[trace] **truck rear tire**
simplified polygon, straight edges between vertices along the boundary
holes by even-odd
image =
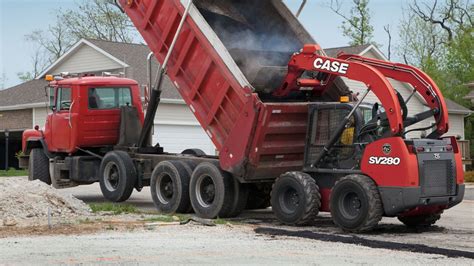
[[[235,217],[241,214],[242,212],[245,208],[246,207],[249,195],[249,191],[248,184],[244,184],[240,183],[237,179],[233,178],[234,180],[234,198],[233,207],[231,213],[230,212],[229,217]]]
[[[190,208],[189,189],[190,175],[183,162],[175,161],[163,161],[156,166],[152,174],[150,188],[152,197],[154,204],[158,210],[163,213],[183,213],[188,212]]]
[[[183,153],[180,154],[187,155],[191,155],[199,157],[204,156],[206,156],[206,154],[203,150],[195,148],[191,148],[193,149],[187,149],[181,152]]]
[[[404,224],[409,227],[429,227],[435,224],[441,217],[442,212],[438,212],[440,213],[427,214],[423,215],[411,216],[399,216],[398,219]]]
[[[51,186],[51,179],[49,169],[49,160],[42,148],[35,148],[31,150],[29,161],[28,175],[28,179],[31,181],[35,180],[39,180]]]
[[[101,163],[99,180],[102,193],[105,198],[113,202],[122,202],[127,200],[131,195],[137,180],[137,173],[133,161],[127,153],[122,151],[111,151],[105,155]]]
[[[190,189],[190,197],[192,206],[195,212],[199,217],[213,219],[217,217],[226,218],[232,213],[234,205],[234,188],[233,177],[229,174],[223,171],[213,163],[203,162],[198,165],[191,176]]]
[[[300,172],[287,172],[279,177],[275,182],[271,194],[271,200],[273,211],[278,219],[280,221],[285,224],[294,225],[305,225],[313,223],[319,212],[321,205],[321,197],[318,186],[313,178],[308,174]]]
[[[383,214],[383,208],[382,203],[378,189],[375,183],[369,176],[355,174],[346,176],[337,181],[331,192],[330,199],[330,210],[334,223],[345,231],[354,232],[359,232],[371,230],[376,226],[382,218]]]

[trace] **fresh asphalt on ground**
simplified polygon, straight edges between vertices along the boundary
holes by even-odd
[[[271,235],[283,235],[330,242],[347,243],[356,244],[369,247],[383,247],[389,249],[425,253],[466,257],[474,259],[474,206],[474,185],[467,185],[464,202],[446,211],[436,225],[428,229],[408,229],[395,218],[384,218],[377,229],[370,233],[348,236],[338,229],[332,222],[329,214],[325,213],[320,214],[314,226],[300,227],[291,227],[280,224],[269,209],[252,211],[246,211],[234,220],[256,226],[255,233]],[[66,190],[87,203],[106,202],[102,195],[98,184],[66,189]],[[125,204],[132,204],[142,210],[149,211],[155,211],[149,188],[145,188],[140,192],[134,191],[131,197]]]

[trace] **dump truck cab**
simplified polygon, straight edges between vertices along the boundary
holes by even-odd
[[[69,78],[57,77],[51,81],[47,89],[50,93],[50,111],[43,129],[27,130],[23,136],[24,150],[25,154],[39,145],[38,140],[42,139],[42,144],[49,153],[59,153],[72,154],[83,148],[90,150],[99,150],[116,145],[119,138],[120,114],[120,108],[124,106],[136,107],[139,119],[143,123],[143,114],[139,88],[136,81],[129,79],[114,77],[100,77],[88,76]]]
[[[23,153],[26,155],[19,159],[22,167],[29,169],[29,179],[34,180],[38,179],[57,188],[62,188],[91,183],[99,181],[99,169],[102,157],[116,146],[120,139],[121,112],[125,107],[135,114],[134,128],[139,131],[144,119],[139,87],[136,81],[130,79],[115,77],[98,77],[92,76],[72,77],[65,75],[55,77],[47,75],[47,79],[51,83],[44,89],[49,92],[49,112],[44,127],[35,126],[33,130],[26,130],[23,134]]]

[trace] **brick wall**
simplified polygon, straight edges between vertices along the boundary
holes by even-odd
[[[25,110],[2,111],[0,111],[0,131],[2,131],[6,129],[13,130],[23,130],[32,128],[32,109],[23,109]]]

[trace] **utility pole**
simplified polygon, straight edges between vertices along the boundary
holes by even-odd
[[[4,133],[5,135],[5,170],[6,172],[9,168],[8,165],[9,165],[8,161],[9,155],[9,130],[7,129],[6,128]]]

